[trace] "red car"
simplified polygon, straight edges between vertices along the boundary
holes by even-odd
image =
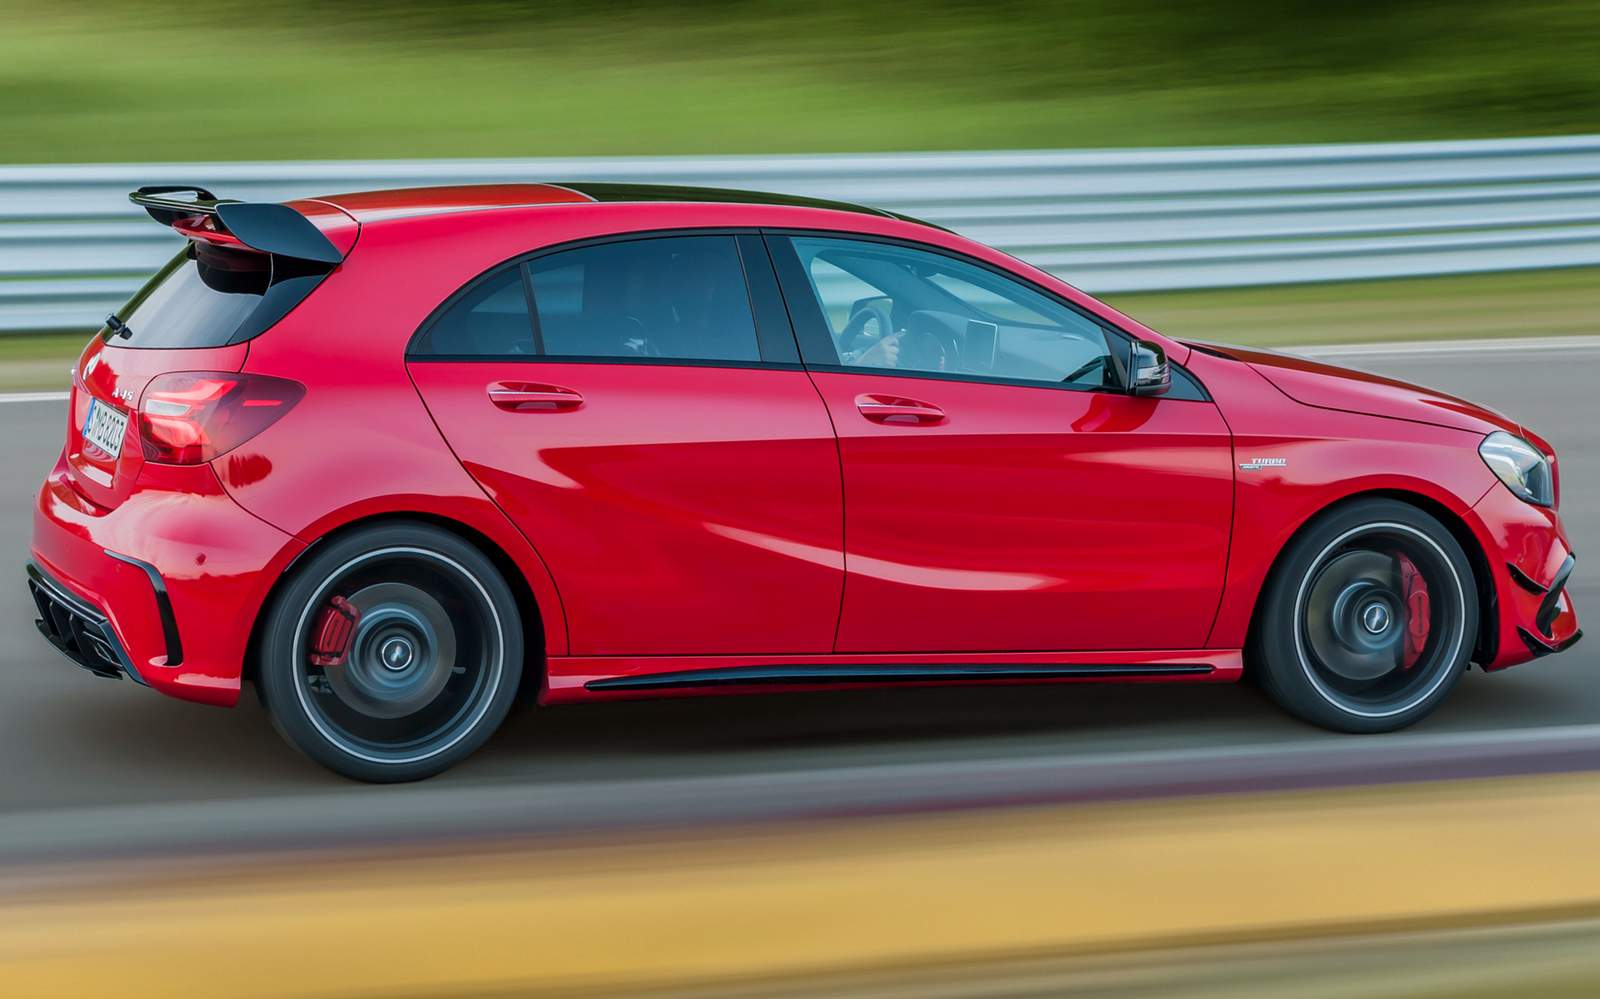
[[[396,190],[269,204],[221,200],[198,188],[144,188],[130,197],[189,242],[91,341],[75,370],[65,448],[38,495],[29,572],[42,634],[81,666],[191,700],[229,706],[251,680],[284,737],[343,775],[384,782],[439,773],[483,744],[522,694],[541,703],[679,694],[870,685],[1106,680],[1224,682],[1252,675],[1290,712],[1329,728],[1367,733],[1403,727],[1431,712],[1472,662],[1493,671],[1569,647],[1581,636],[1565,586],[1574,559],[1559,517],[1556,455],[1537,434],[1483,407],[1421,388],[1275,354],[1173,341],[1031,266],[927,223],[857,206],[745,192],[585,183]]]

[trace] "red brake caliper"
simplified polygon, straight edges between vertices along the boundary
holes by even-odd
[[[358,609],[342,596],[333,596],[318,618],[313,633],[310,651],[310,661],[312,665],[325,667],[342,665],[345,661],[360,613]]]
[[[1404,554],[1395,553],[1400,571],[1400,583],[1407,613],[1405,645],[1402,667],[1408,669],[1415,665],[1422,653],[1429,633],[1430,605],[1428,590],[1424,577]]]

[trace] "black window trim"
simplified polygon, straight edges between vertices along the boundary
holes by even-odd
[[[530,261],[522,260],[516,263],[523,292],[525,307],[528,314],[535,356],[543,356],[545,351],[542,327],[535,304]]]
[[[761,228],[790,313],[791,325],[807,371],[1004,385],[1062,391],[1128,394],[1126,389],[958,373],[914,371],[885,368],[866,368],[812,359],[838,355],[815,292],[790,238],[829,238],[859,242],[873,242],[936,254],[979,268],[1016,283],[1064,307],[1130,345],[1140,339],[1114,323],[1055,292],[1005,268],[954,250],[906,238],[828,229],[810,229],[801,227]],[[1169,361],[1175,379],[1184,377],[1197,389],[1200,399],[1173,398],[1169,401],[1214,401],[1205,385],[1183,365]],[[800,299],[798,311],[791,300]]]
[[[675,227],[666,229],[637,230],[576,239],[546,246],[501,260],[462,284],[424,318],[408,339],[404,355],[405,363],[625,364],[630,365],[803,371],[805,369],[776,272],[759,227]],[[731,236],[741,267],[760,359],[748,360],[599,355],[548,355],[545,351],[531,279],[531,263],[541,257],[592,246],[687,236]],[[416,349],[420,340],[444,314],[485,282],[514,267],[519,270],[536,354],[455,354],[419,353]],[[758,244],[762,252],[757,256],[754,251]]]
[[[403,360],[407,363],[625,364],[651,366],[809,371],[989,384],[1062,391],[1126,394],[1124,389],[952,373],[871,369],[807,360],[807,338],[816,336],[819,328],[827,340],[827,351],[837,356],[810,282],[800,270],[798,288],[792,287],[797,275],[784,276],[786,268],[800,269],[798,257],[787,239],[796,236],[875,242],[942,255],[1023,285],[1131,344],[1138,337],[1059,294],[1005,268],[960,252],[912,239],[838,229],[747,226],[677,227],[583,237],[542,247],[497,262],[463,284],[425,317],[408,340]],[[529,270],[532,260],[555,253],[594,245],[695,235],[733,236],[744,274],[761,361],[713,359],[544,354]],[[416,342],[449,309],[482,282],[511,266],[520,267],[536,355],[462,354],[416,354]],[[1169,361],[1176,378],[1184,378],[1194,386],[1199,399],[1166,398],[1170,401],[1214,401],[1205,384],[1185,366]],[[809,324],[795,314],[809,304],[817,313]],[[752,250],[757,239],[766,252],[758,256]],[[811,355],[819,354],[816,343],[811,344]]]

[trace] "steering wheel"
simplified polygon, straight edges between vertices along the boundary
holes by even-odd
[[[951,350],[937,334],[927,330],[912,330],[902,336],[899,366],[910,370],[936,372],[948,370],[948,359],[951,355]]]
[[[884,338],[894,334],[893,318],[889,308],[878,302],[872,302],[864,305],[851,316],[839,337],[838,348],[841,354],[852,351],[858,354]],[[863,339],[867,341],[858,345],[856,341]]]

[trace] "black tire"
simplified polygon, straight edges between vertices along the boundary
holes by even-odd
[[[1318,725],[1341,732],[1370,733],[1401,729],[1423,718],[1447,697],[1469,665],[1477,634],[1479,609],[1473,573],[1460,544],[1437,519],[1410,504],[1388,499],[1368,499],[1337,507],[1317,519],[1286,548],[1268,581],[1253,628],[1250,667],[1268,695],[1290,713]]]
[[[275,600],[263,628],[257,679],[259,694],[279,734],[311,759],[344,776],[375,783],[420,780],[444,771],[477,750],[501,724],[513,703],[523,663],[523,634],[516,600],[498,570],[477,548],[447,531],[423,523],[393,522],[349,533],[310,554]],[[322,623],[340,613],[351,623],[341,662],[317,663],[312,647]]]

